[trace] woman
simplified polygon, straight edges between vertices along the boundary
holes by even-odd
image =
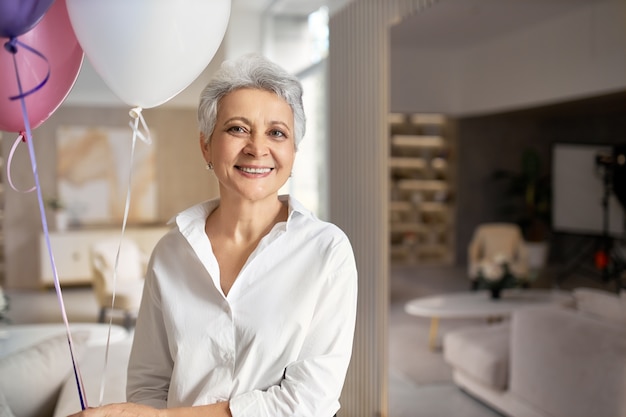
[[[351,354],[356,312],[357,274],[352,248],[345,234],[334,225],[321,221],[290,197],[277,194],[290,176],[298,143],[306,130],[299,80],[276,65],[257,55],[249,55],[224,64],[202,92],[199,107],[200,145],[205,161],[218,180],[220,197],[185,210],[174,218],[175,226],[156,246],[149,266],[128,369],[127,403],[110,405],[76,414],[85,417],[110,416],[291,416],[330,417],[339,410],[339,399]]]

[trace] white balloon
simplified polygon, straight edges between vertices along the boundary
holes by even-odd
[[[173,98],[196,79],[212,59],[222,41],[229,21],[231,6],[231,0],[67,0],[67,7],[72,26],[85,55],[96,71],[112,91],[127,104],[144,108],[155,107]]]

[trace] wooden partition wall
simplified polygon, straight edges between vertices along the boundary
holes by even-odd
[[[329,179],[329,211],[330,219],[344,230],[350,238],[354,248],[359,274],[358,316],[353,355],[342,397],[342,408],[338,415],[342,417],[354,417],[387,416],[387,323],[389,298],[388,291],[388,183],[387,164],[388,148],[387,115],[389,111],[389,74],[390,56],[389,27],[433,2],[424,0],[355,0],[330,18],[329,67]]]

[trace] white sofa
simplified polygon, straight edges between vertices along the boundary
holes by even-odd
[[[0,417],[65,417],[81,410],[81,405],[76,381],[72,366],[71,356],[65,326],[61,324],[26,325],[6,326],[0,329]],[[70,325],[74,348],[74,353],[85,391],[87,406],[99,405],[101,386],[104,386],[103,403],[125,401],[126,371],[133,335],[121,326],[113,325],[109,336],[109,324],[80,323]],[[102,384],[105,367],[105,361],[107,338],[110,340],[106,366],[106,375]]]
[[[554,306],[526,308],[515,312],[510,321],[494,325],[459,329],[445,334],[443,342],[444,358],[452,366],[454,382],[462,389],[505,415],[516,417],[626,417],[626,292],[622,291],[621,296],[600,290],[581,288],[573,291],[576,309]]]

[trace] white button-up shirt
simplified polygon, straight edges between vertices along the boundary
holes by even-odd
[[[331,417],[339,408],[339,398],[351,355],[357,303],[357,272],[352,248],[346,235],[336,226],[318,219],[290,197],[288,222],[278,223],[260,242],[243,267],[226,297],[221,289],[219,267],[205,230],[206,217],[219,205],[219,200],[205,202],[180,213],[175,219],[176,226],[160,240],[153,252],[149,266],[128,369],[127,401],[148,404],[159,408],[208,404],[228,399],[233,417],[288,416]]]

